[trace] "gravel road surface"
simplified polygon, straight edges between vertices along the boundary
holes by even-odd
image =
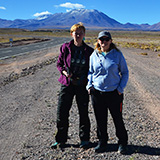
[[[49,41],[45,41],[45,39],[43,42],[39,43],[33,43],[25,45],[20,45],[12,47],[2,48],[0,48],[0,60],[19,55],[21,55],[31,52],[39,50],[43,50],[47,48],[51,48],[56,45],[63,43],[66,41],[67,41],[71,38],[63,37],[52,37]]]
[[[0,84],[0,160],[71,160],[75,159],[86,160],[102,160],[106,159],[113,160],[160,160],[160,88],[160,59],[155,52],[147,51],[149,55],[141,55],[142,50],[134,49],[121,49],[127,61],[130,74],[129,82],[125,90],[125,98],[123,108],[123,115],[126,127],[129,137],[128,153],[124,155],[117,154],[117,140],[111,116],[109,113],[108,124],[109,142],[107,151],[103,153],[95,154],[94,147],[97,143],[96,130],[96,123],[92,106],[89,106],[89,114],[91,122],[91,140],[92,144],[90,148],[86,150],[80,149],[78,146],[79,141],[78,132],[79,119],[77,109],[74,101],[70,114],[70,123],[68,145],[64,150],[59,149],[55,150],[50,149],[51,143],[55,142],[54,138],[56,131],[56,119],[57,101],[60,85],[58,81],[59,73],[56,68],[56,58],[54,59],[58,54],[58,49],[56,47],[49,51],[38,52],[31,55],[29,54],[10,59],[7,59],[0,62],[1,73]],[[22,70],[30,73],[26,76],[21,76],[12,82],[2,83],[6,78],[16,73],[21,74]],[[47,59],[52,59],[49,64]],[[38,64],[42,67],[38,67],[34,64]],[[32,73],[28,71],[32,69]],[[48,63],[41,63],[45,61]]]

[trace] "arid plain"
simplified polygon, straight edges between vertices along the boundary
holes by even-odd
[[[160,52],[159,48],[160,36],[160,32],[141,32],[135,31],[131,32],[127,31],[111,31],[113,35],[113,39],[124,55],[127,61],[130,76],[129,81],[124,93],[125,97],[123,109],[123,114],[125,123],[129,136],[128,155],[121,155],[116,152],[117,149],[115,131],[113,125],[112,118],[109,116],[108,130],[110,139],[109,140],[108,150],[105,153],[95,154],[93,149],[97,141],[96,134],[96,124],[93,110],[91,102],[89,108],[89,114],[91,122],[91,140],[92,144],[91,148],[85,150],[78,148],[79,139],[78,136],[78,117],[77,108],[74,102],[70,114],[70,124],[68,146],[63,150],[58,149],[54,150],[50,149],[50,144],[54,141],[54,137],[56,130],[56,114],[58,93],[60,88],[60,84],[57,80],[59,76],[56,66],[56,61],[59,54],[59,49],[60,45],[49,49],[41,50],[20,56],[7,59],[0,61],[0,146],[0,160],[18,160],[23,159],[30,160],[34,160],[77,159],[93,159],[97,160],[104,159],[121,159],[140,160],[145,159],[156,160],[160,159],[160,108],[159,110],[160,104]],[[92,46],[96,40],[97,31],[87,31],[86,42],[87,43]],[[24,37],[34,37],[37,33],[21,33],[15,33],[15,37],[20,34]],[[69,36],[68,31],[62,33],[58,31],[54,36]],[[45,35],[52,36],[53,33],[45,33]],[[42,33],[38,33],[42,36]]]

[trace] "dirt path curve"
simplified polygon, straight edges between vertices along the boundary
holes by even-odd
[[[109,114],[108,122],[109,144],[107,152],[100,154],[94,154],[94,147],[97,140],[96,135],[96,124],[93,109],[90,103],[89,114],[91,122],[91,137],[92,147],[87,150],[80,149],[77,145],[79,143],[78,130],[79,120],[77,108],[74,102],[70,114],[70,123],[68,144],[71,146],[64,149],[64,151],[59,149],[55,150],[50,150],[50,144],[54,141],[54,137],[56,130],[56,114],[58,93],[60,88],[60,85],[57,80],[59,76],[55,63],[50,64],[43,67],[32,74],[20,78],[4,86],[0,86],[0,160],[45,160],[68,159],[81,159],[100,160],[107,159],[126,160],[131,159],[140,160],[145,159],[156,160],[160,159],[160,120],[158,115],[160,114],[159,108],[160,96],[160,76],[159,72],[160,64],[160,58],[152,53],[145,56],[138,54],[142,51],[133,49],[122,49],[122,51],[126,57],[130,73],[130,78],[127,86],[125,90],[125,96],[123,112],[125,124],[128,131],[129,138],[128,155],[120,155],[116,152],[117,148],[117,140],[114,129],[112,119]],[[51,51],[42,51],[33,54],[6,60],[0,62],[1,75],[0,80],[1,80],[11,72],[21,72],[21,69],[34,65],[35,63],[39,63],[58,54],[59,46]]]
[[[129,68],[130,76],[129,80],[130,82],[134,87],[136,91],[134,96],[137,96],[141,104],[142,103],[143,104],[145,108],[155,116],[160,123],[160,57],[158,57],[156,53],[147,51],[149,52],[147,56],[139,54],[143,51],[141,51],[136,49],[128,50],[122,49],[122,51],[125,55]]]

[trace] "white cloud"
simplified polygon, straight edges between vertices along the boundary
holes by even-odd
[[[66,9],[66,12],[70,12],[72,10],[70,9]]]
[[[47,11],[44,12],[38,13],[36,13],[32,16],[37,17],[45,15],[48,15],[53,14]]]
[[[72,9],[76,9],[85,8],[85,6],[81,4],[75,3],[75,4],[68,2],[58,5],[54,6],[57,7],[63,7]]]
[[[0,9],[5,10],[6,10],[6,8],[2,6],[0,6]]]

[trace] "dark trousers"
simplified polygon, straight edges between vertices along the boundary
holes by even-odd
[[[85,86],[78,86],[71,84],[68,86],[66,86],[62,85],[61,88],[58,101],[57,116],[57,132],[56,137],[55,137],[57,142],[65,142],[67,141],[69,122],[69,112],[71,108],[73,99],[75,95],[75,97],[79,112],[79,132],[80,140],[83,141],[89,141],[90,137],[90,122],[88,114],[88,109],[89,97],[86,89]]]
[[[128,137],[127,132],[125,128],[122,116],[122,110],[123,94],[121,95],[118,94],[117,90],[110,92],[101,92],[97,90],[95,90],[91,96],[92,98],[92,102],[94,109],[96,119],[97,123],[97,135],[100,141],[106,143],[107,143],[108,139],[107,128],[108,110],[108,108],[110,112],[113,119],[116,130],[116,135],[118,138],[119,139],[118,144],[120,144],[127,145]]]

